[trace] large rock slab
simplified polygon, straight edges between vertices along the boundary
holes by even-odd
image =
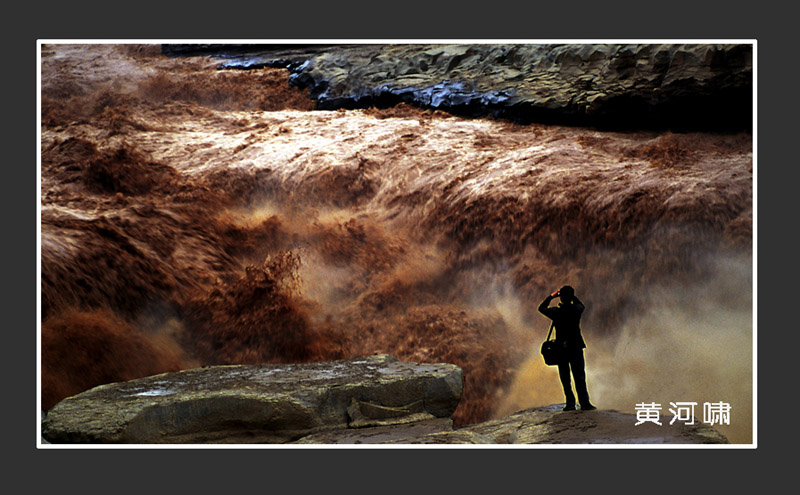
[[[284,45],[213,45],[164,45],[163,52],[174,55],[213,53],[225,58],[219,67],[244,69],[268,66],[284,66],[292,71],[291,81],[298,86],[307,88],[321,109],[354,108],[391,105],[402,102],[474,116],[492,115],[521,122],[557,123],[638,129],[646,128],[751,130],[753,99],[752,45],[747,44],[394,44],[376,45],[302,45],[295,47]]]
[[[650,422],[637,425],[636,415],[612,410],[576,411],[561,411],[563,405],[553,405],[522,411],[507,417],[464,428],[462,433],[466,432],[498,444],[725,444],[729,443],[726,437],[708,425],[697,422],[691,425],[679,422],[669,425],[669,418],[660,425]],[[413,442],[425,443],[431,440],[423,437]]]
[[[388,355],[377,355],[351,360],[315,363],[251,366],[241,365],[200,368],[100,386],[61,401],[49,411],[42,423],[42,437],[49,443],[283,443],[326,430],[375,427],[448,418],[457,407],[463,388],[463,370],[452,364],[423,364],[402,362]]]
[[[301,364],[219,366],[195,369],[100,386],[59,402],[42,420],[43,443],[279,443],[306,444],[422,444],[505,445],[545,444],[726,444],[729,440],[706,424],[637,423],[636,415],[610,410],[562,412],[562,405],[534,408],[482,423],[454,428],[451,416],[461,396],[464,381],[461,369],[455,365],[402,362],[386,354],[349,360]]]
[[[453,429],[451,423],[430,421],[413,425],[399,426],[386,426],[361,430],[331,431],[307,436],[295,442],[301,444],[420,444],[519,445],[540,444],[729,444],[727,438],[708,425],[697,423],[691,425],[680,423],[669,425],[667,420],[660,425],[644,423],[637,426],[637,416],[612,410],[578,411],[562,411],[563,404],[524,410],[503,418]]]

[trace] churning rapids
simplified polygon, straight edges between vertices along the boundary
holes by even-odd
[[[41,56],[41,405],[45,411],[61,399],[99,384],[211,364],[301,362],[387,352],[405,361],[457,363],[465,372],[465,393],[454,417],[456,425],[479,422],[529,407],[564,402],[554,367],[545,367],[537,352],[550,324],[535,309],[544,296],[567,283],[588,306],[583,320],[589,390],[597,407],[632,412],[638,402],[730,402],[732,425],[718,427],[732,442],[751,443],[753,367],[752,302],[753,145],[750,133],[601,132],[593,129],[461,118],[405,105],[384,109],[317,111],[305,92],[289,86],[285,69],[218,71],[213,57],[167,58],[157,46],[101,45],[43,45]]]

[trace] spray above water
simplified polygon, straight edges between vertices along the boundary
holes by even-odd
[[[630,412],[641,401],[729,401],[738,425],[727,432],[733,441],[750,442],[752,382],[752,143],[749,135],[596,132],[586,129],[462,119],[403,105],[385,110],[311,112],[302,91],[274,82],[288,74],[273,68],[222,76],[206,65],[103,46],[81,50],[44,46],[42,66],[42,407],[96,384],[177,369],[213,364],[316,361],[387,352],[407,361],[457,363],[465,372],[464,396],[453,418],[458,426],[508,414],[524,408],[564,402],[554,368],[545,367],[537,351],[549,324],[535,309],[551,289],[568,283],[576,288],[587,307],[583,320],[589,391],[596,406]],[[106,61],[125,60],[114,71],[131,70],[116,93],[101,82],[112,73],[85,69],[93,49],[106,51]],[[103,362],[127,363],[132,344],[105,345],[110,335],[136,343],[139,362],[103,369]],[[93,348],[78,353],[73,335],[94,327]],[[70,315],[99,312],[106,324],[90,326]],[[259,107],[245,104],[258,86]]]

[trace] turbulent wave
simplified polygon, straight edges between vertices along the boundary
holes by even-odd
[[[588,307],[583,323],[590,392],[598,406],[628,410],[641,401],[729,401],[742,419],[731,440],[749,442],[752,395],[752,137],[748,134],[621,132],[462,118],[403,105],[387,109],[316,111],[305,93],[286,84],[288,73],[275,68],[220,73],[209,58],[169,59],[147,46],[43,46],[41,178],[42,407],[46,410],[62,398],[98,384],[177,369],[213,364],[312,361],[386,352],[405,360],[455,363],[465,369],[465,395],[454,417],[457,424],[473,423],[527,407],[563,401],[553,369],[544,366],[536,353],[549,323],[536,313],[536,305],[555,288],[569,282]]]

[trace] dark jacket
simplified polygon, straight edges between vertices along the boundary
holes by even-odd
[[[548,307],[553,298],[552,296],[548,296],[538,307],[538,311],[553,321],[556,332],[556,342],[560,343],[568,348],[577,349],[584,349],[586,346],[581,334],[580,320],[585,307],[578,298],[573,296],[572,301],[567,304],[561,303],[556,307]]]

